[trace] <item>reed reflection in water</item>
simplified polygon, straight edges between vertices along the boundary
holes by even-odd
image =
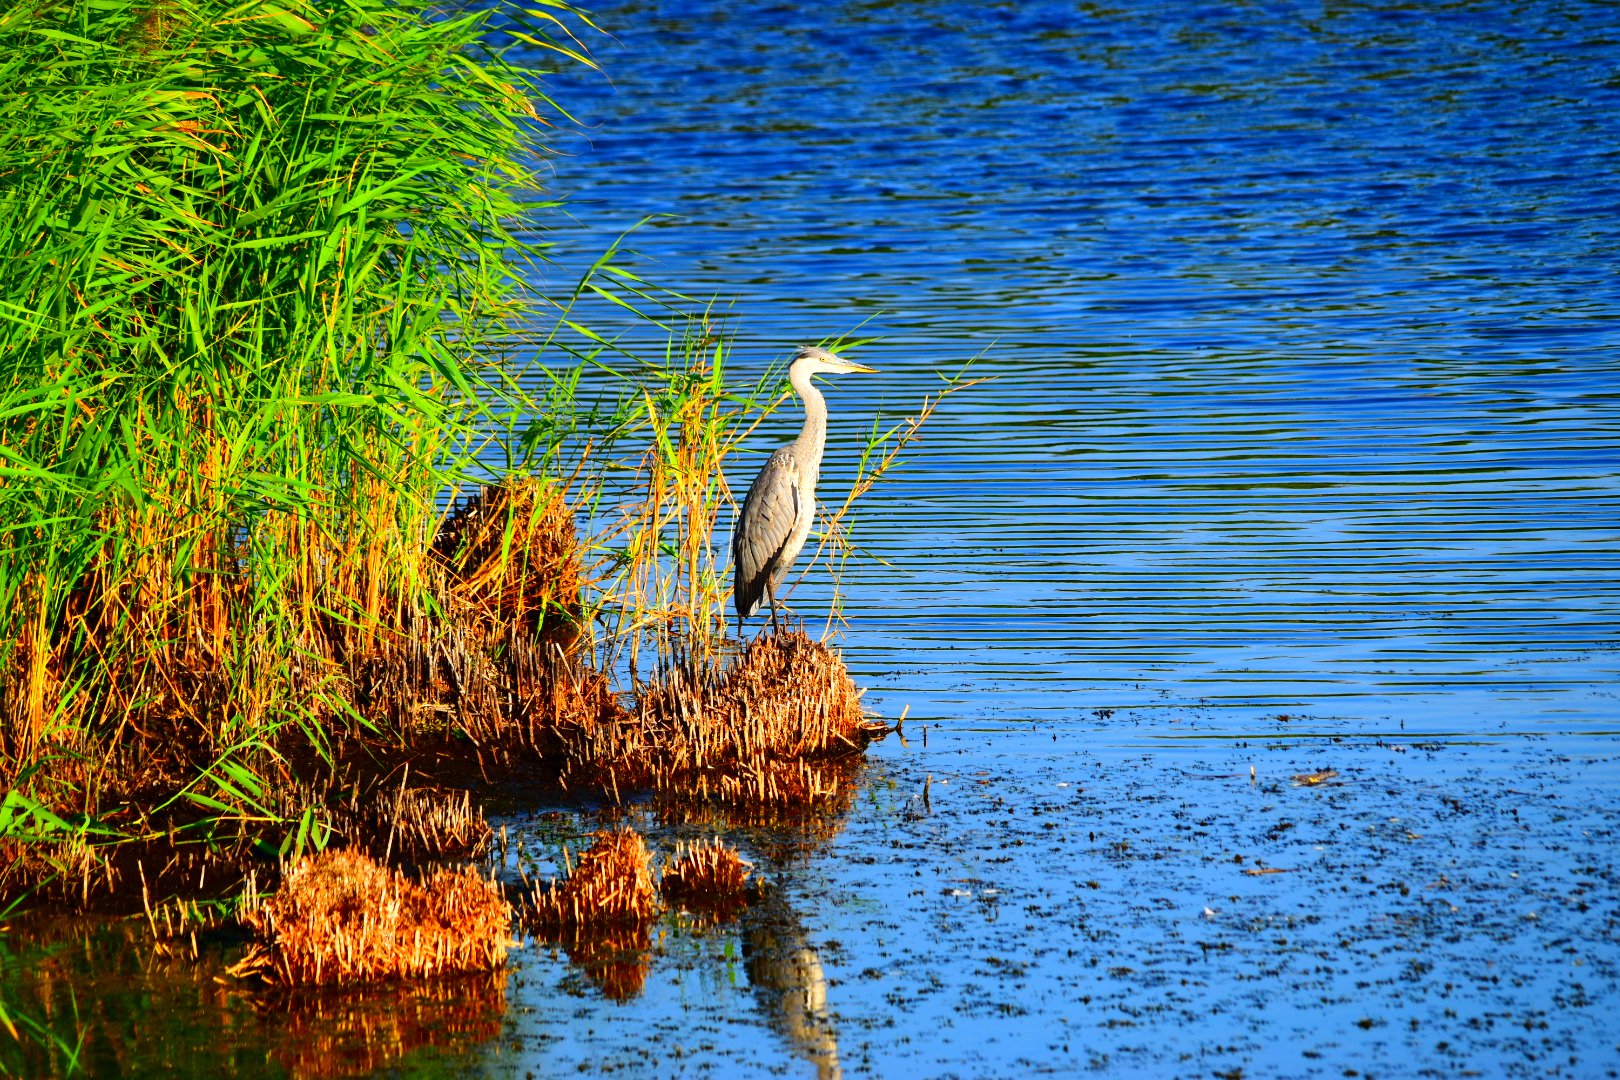
[[[23,1038],[0,1045],[0,1063],[10,1074],[33,1077],[80,1076],[159,1076],[172,1077],[281,1076],[313,1080],[370,1075],[402,1065],[430,1072],[451,1071],[501,1033],[508,1008],[505,971],[407,982],[388,981],[338,989],[283,991],[223,977],[220,972],[242,947],[221,934],[203,937],[195,959],[188,949],[155,955],[144,924],[80,919],[12,922],[0,938],[0,994],[13,1023],[44,1022],[55,1039]]]

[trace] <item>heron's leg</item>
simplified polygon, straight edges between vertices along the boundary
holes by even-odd
[[[773,637],[779,633],[777,611],[777,600],[774,594],[774,590],[767,581],[766,591],[771,607],[771,624]]]

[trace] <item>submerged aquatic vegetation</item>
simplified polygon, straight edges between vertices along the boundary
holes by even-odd
[[[288,871],[278,892],[242,916],[260,937],[260,947],[237,967],[238,974],[259,974],[288,986],[343,984],[376,979],[421,977],[446,973],[490,970],[504,965],[510,940],[511,909],[497,884],[470,868],[436,870],[419,883],[354,851],[332,851],[306,859]]]

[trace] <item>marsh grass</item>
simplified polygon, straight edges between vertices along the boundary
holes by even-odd
[[[661,910],[652,872],[652,856],[641,836],[631,828],[599,832],[591,845],[577,856],[577,863],[564,879],[536,888],[522,909],[522,922],[528,928],[552,940],[587,937],[606,929],[644,926]]]
[[[729,921],[748,905],[752,888],[749,880],[752,864],[742,858],[736,850],[715,837],[709,840],[680,845],[665,867],[660,882],[661,893],[670,901],[715,922]]]
[[[627,827],[597,832],[590,847],[579,853],[565,877],[534,887],[519,907],[519,925],[542,940],[560,945],[574,963],[609,997],[620,1001],[639,993],[650,971],[650,928],[661,907],[653,873],[653,856],[636,830]]]
[[[396,863],[475,855],[490,838],[466,791],[520,762],[549,761],[563,782],[611,794],[638,787],[751,822],[793,807],[846,805],[860,750],[875,732],[834,649],[794,634],[741,647],[727,636],[726,554],[715,542],[738,503],[726,474],[753,473],[742,447],[789,394],[782,366],[738,378],[732,343],[698,305],[645,283],[606,252],[568,297],[538,297],[524,283],[546,251],[520,239],[538,209],[547,102],[532,71],[506,59],[514,42],[589,61],[567,27],[591,24],[563,5],[448,12],[420,0],[291,0],[271,6],[207,0],[41,0],[0,23],[0,349],[0,845],[0,894],[86,906],[139,899],[156,937],[178,939],[309,856],[339,846]],[[812,565],[839,571],[856,550],[854,501],[885,478],[958,376],[908,420],[873,425],[849,499],[827,512]],[[595,302],[668,331],[665,355],[645,361],[587,325]]]
[[[308,857],[289,870],[276,894],[244,912],[244,920],[260,937],[260,946],[233,969],[239,975],[258,973],[285,986],[337,985],[382,979],[415,978],[450,973],[492,970],[505,965],[513,913],[498,885],[472,868],[440,868],[416,881],[355,851],[341,850]]]
[[[635,715],[607,717],[558,732],[567,783],[589,785],[618,801],[626,790],[651,788],[666,796],[717,800],[738,807],[798,807],[836,801],[851,772],[838,759],[859,753],[886,726],[866,720],[841,659],[826,643],[840,612],[837,588],[820,643],[796,631],[744,645],[728,636],[730,594],[726,553],[716,539],[739,504],[726,476],[754,471],[741,449],[764,420],[793,398],[781,366],[770,366],[751,383],[735,378],[731,344],[704,314],[686,323],[660,364],[611,372],[640,391],[622,412],[619,433],[643,448],[618,481],[617,518],[590,539],[592,607],[608,628],[603,668],[626,672]],[[855,509],[860,498],[888,479],[946,398],[974,384],[964,367],[899,423],[878,416],[860,448],[855,481],[842,503],[821,510],[820,536],[803,572],[831,572],[835,582],[857,550]],[[649,306],[667,299],[638,285],[634,293]],[[848,351],[862,342],[842,339],[827,344]]]
[[[338,830],[347,838],[349,846],[390,865],[402,862],[417,864],[477,858],[490,849],[495,837],[481,807],[473,802],[470,791],[406,787],[403,782],[391,795],[378,795],[363,801],[356,797],[335,812]]]
[[[842,777],[835,760],[858,755],[883,724],[868,722],[841,659],[832,650],[796,631],[754,639],[734,660],[717,670],[669,669],[661,680],[643,686],[633,719],[582,732],[569,749],[568,774],[586,778],[607,776],[615,787],[651,788],[677,798],[686,795],[744,805],[806,805],[837,795]]]
[[[454,652],[486,646],[508,659],[510,640],[486,624],[511,615],[515,627],[569,618],[568,598],[534,594],[530,562],[500,581],[466,551],[437,549],[444,488],[474,478],[486,433],[533,411],[500,347],[508,326],[534,310],[521,278],[538,253],[510,231],[535,210],[518,193],[538,188],[534,133],[544,125],[535,75],[504,60],[502,43],[542,44],[577,56],[560,7],[451,13],[416,0],[295,0],[270,6],[204,0],[39,2],[0,14],[0,395],[0,780],[9,789],[0,817],[4,892],[53,881],[59,893],[114,889],[129,877],[104,848],[202,828],[211,847],[268,842],[289,857],[330,837],[322,783],[354,740],[401,746],[426,729],[488,734],[453,715],[478,688],[441,685],[494,660]],[[527,502],[490,512],[508,549],[559,523],[547,484],[513,486]],[[547,653],[529,671],[556,667]]]

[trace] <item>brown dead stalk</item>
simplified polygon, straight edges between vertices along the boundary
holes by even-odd
[[[344,984],[384,978],[417,978],[444,973],[490,970],[504,965],[510,938],[511,909],[496,885],[471,869],[437,871],[420,884],[353,851],[332,851],[305,860],[288,872],[277,894],[243,917],[260,938],[258,950],[232,970],[238,974],[257,974],[289,986]]]
[[[717,678],[678,667],[640,691],[637,715],[616,723],[577,728],[565,734],[569,777],[583,777],[615,792],[622,787],[650,787],[670,795],[717,799],[734,804],[807,805],[838,795],[843,773],[833,762],[859,752],[882,725],[865,720],[856,691],[838,654],[798,631],[758,638]]]
[[[537,890],[522,917],[526,925],[549,937],[578,938],[604,928],[643,925],[655,916],[659,908],[651,870],[651,855],[641,837],[632,829],[598,833],[592,846],[578,857],[578,864],[564,882],[551,882],[543,892]]]
[[[678,846],[675,857],[665,868],[660,888],[668,899],[689,909],[711,915],[718,921],[725,921],[748,903],[749,875],[752,865],[717,838],[710,841]]]
[[[470,791],[400,787],[393,788],[391,794],[374,797],[352,810],[346,808],[335,823],[337,830],[348,838],[349,846],[356,847],[382,862],[475,858],[489,848],[494,836],[481,807],[473,804]]]

